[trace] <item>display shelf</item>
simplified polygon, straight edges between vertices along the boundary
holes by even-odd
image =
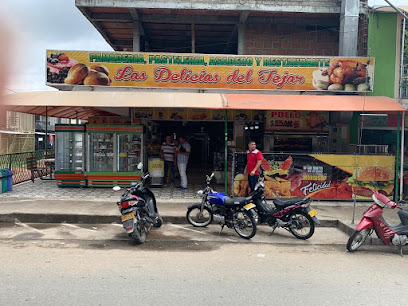
[[[60,187],[84,187],[86,182],[85,177],[84,151],[85,131],[85,125],[74,125],[58,124],[55,126],[56,136],[56,158],[55,177],[57,180],[57,185]]]

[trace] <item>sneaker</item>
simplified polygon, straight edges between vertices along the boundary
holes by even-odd
[[[163,184],[163,187],[167,187],[168,185],[167,184]]]
[[[177,189],[182,190],[186,190],[187,188],[182,186],[178,186],[180,187],[177,187]]]

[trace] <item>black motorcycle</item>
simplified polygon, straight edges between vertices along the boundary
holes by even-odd
[[[138,182],[133,182],[131,187],[127,189],[117,204],[120,212],[122,215],[122,222],[127,234],[132,237],[136,244],[142,244],[145,242],[147,233],[151,228],[153,226],[158,228],[162,225],[163,221],[159,214],[157,209],[155,196],[145,185],[145,181],[149,176],[148,172],[140,178]],[[118,185],[112,188],[116,191],[122,189]],[[138,166],[139,171],[143,168],[143,165],[141,162]]]
[[[234,228],[238,235],[246,239],[252,238],[256,233],[257,228],[254,216],[256,215],[255,209],[255,205],[251,203],[252,197],[241,197],[229,198],[223,193],[210,189],[210,182],[214,175],[214,173],[210,176],[206,176],[207,187],[203,190],[199,190],[198,193],[202,198],[201,203],[194,204],[189,206],[186,215],[188,222],[192,225],[198,227],[204,227],[208,225],[213,221],[221,225],[221,232],[225,225],[229,228]]]
[[[293,234],[296,238],[305,240],[309,238],[314,234],[315,224],[320,224],[320,223],[316,216],[318,211],[310,209],[311,199],[309,198],[299,198],[281,199],[277,198],[273,200],[275,208],[270,207],[266,202],[264,194],[265,194],[265,185],[262,178],[256,185],[252,194],[253,202],[256,206],[258,214],[258,224],[266,224],[273,228],[272,235],[276,228],[281,227]]]

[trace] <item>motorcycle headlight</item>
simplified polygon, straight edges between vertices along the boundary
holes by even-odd
[[[198,192],[197,190],[197,194],[201,197],[203,196],[204,192],[203,190],[199,190]]]

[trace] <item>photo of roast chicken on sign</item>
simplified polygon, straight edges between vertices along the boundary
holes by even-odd
[[[370,69],[373,69],[369,59],[337,59],[331,62],[329,68],[321,68],[313,72],[313,86],[318,90],[341,91],[358,91],[362,92],[370,90],[372,81],[370,77]]]

